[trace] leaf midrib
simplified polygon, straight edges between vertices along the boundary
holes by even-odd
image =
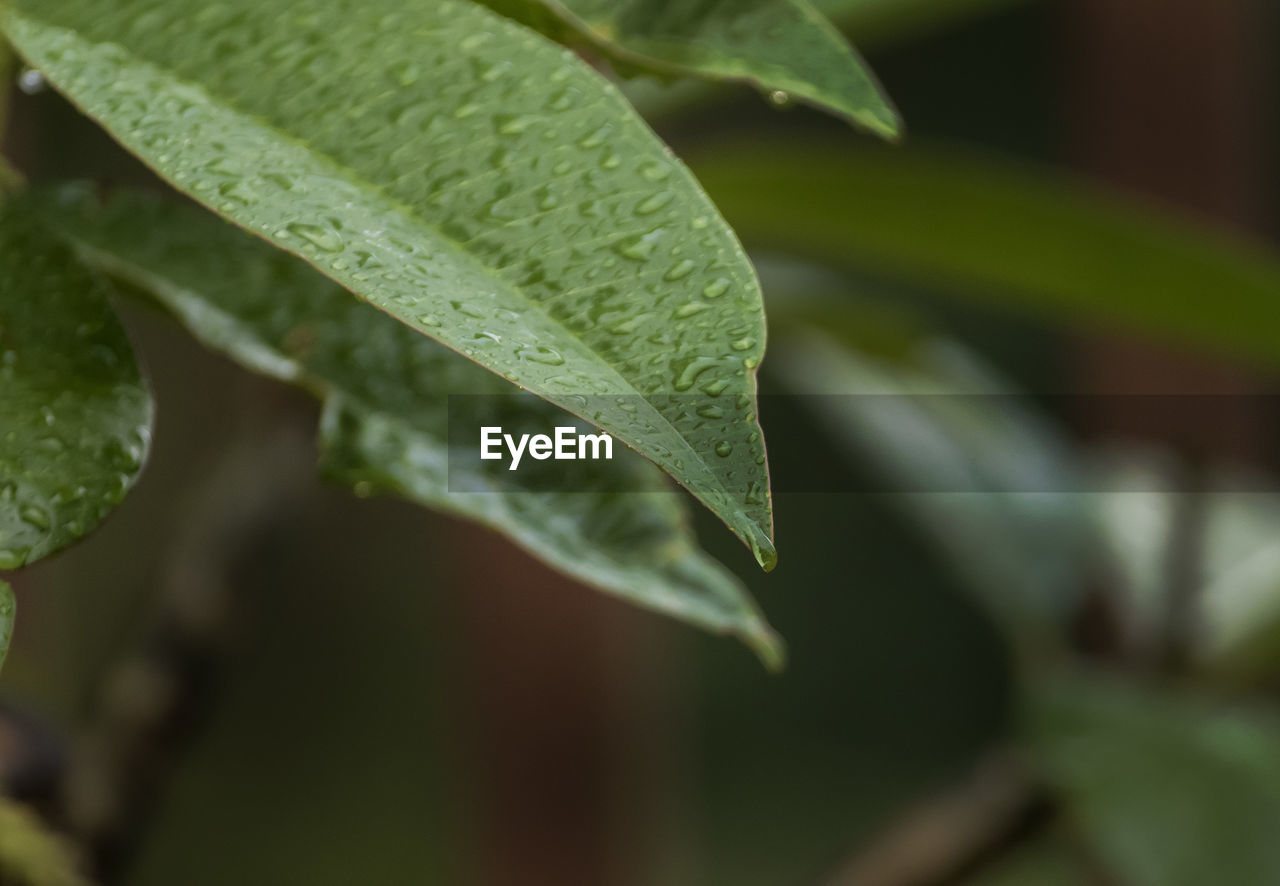
[[[173,69],[141,58],[120,43],[89,41],[70,29],[43,23],[39,27],[59,32],[74,41],[98,47],[114,46],[135,65],[160,72],[175,83],[199,96],[211,106],[220,108],[256,127],[266,131],[305,155],[322,168],[336,173],[335,177],[369,195],[375,202],[387,204],[397,214],[414,225],[428,230],[440,243],[454,247],[450,254],[480,272],[479,276],[496,281],[501,289],[528,307],[574,341],[594,366],[603,367],[609,379],[621,383],[622,390],[632,392],[643,402],[646,415],[660,423],[679,444],[678,448],[701,469],[702,479],[728,498],[737,518],[758,528],[767,537],[772,536],[767,526],[762,526],[737,503],[737,498],[724,485],[701,453],[697,451],[663,414],[649,403],[647,397],[609,363],[602,360],[575,331],[564,325],[544,309],[540,303],[525,296],[522,290],[503,277],[496,275],[455,240],[421,217],[408,206],[327,154],[315,150],[296,137],[280,129],[267,120],[242,110],[237,103],[211,93],[202,86],[176,74]],[[275,243],[233,218],[228,220],[255,236],[298,257],[340,286],[346,287],[303,253]],[[609,430],[553,397],[525,387],[517,382],[510,383],[554,404],[589,424]],[[446,342],[427,336],[468,360],[505,379],[502,373],[480,363]],[[362,299],[420,334],[427,334],[381,305]],[[0,11],[0,18],[17,20],[25,25],[29,22],[28,17],[10,9]],[[62,91],[57,80],[49,76],[50,83],[77,108],[91,116],[72,96]],[[141,160],[162,178],[179,188],[165,173],[140,156]],[[623,439],[626,444],[655,464],[662,465],[656,458]],[[679,483],[698,497],[703,498],[693,487],[663,468]],[[120,140],[110,123],[99,120],[104,129]],[[193,193],[191,198],[211,209],[205,201]],[[35,68],[40,66],[28,58]],[[25,56],[21,46],[16,48]]]

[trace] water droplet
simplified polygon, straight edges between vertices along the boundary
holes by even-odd
[[[417,65],[410,61],[402,61],[391,65],[390,72],[393,81],[404,87],[408,87],[414,84],[420,78],[420,71]]]
[[[30,68],[26,68],[19,74],[17,82],[18,88],[25,94],[30,95],[34,95],[44,91],[47,87],[47,82],[41,73],[37,70]]]
[[[636,235],[625,239],[616,244],[614,248],[616,252],[626,258],[636,261],[645,261],[652,257],[664,229],[659,228],[642,235]]]
[[[517,350],[516,356],[527,361],[550,366],[560,366],[565,364],[565,359],[559,352],[552,348],[544,346],[537,346],[533,347],[524,347]]]
[[[303,239],[315,247],[323,251],[332,253],[341,251],[344,247],[344,242],[337,232],[320,226],[306,223],[294,222],[287,225],[287,230],[294,235]]]
[[[791,97],[787,92],[780,90],[775,90],[769,94],[769,101],[777,107],[783,107],[787,105],[791,102]]]
[[[734,341],[730,345],[733,350],[738,351],[746,351],[751,349],[755,344],[755,339],[749,337],[745,337]]]
[[[675,380],[673,387],[678,391],[685,391],[690,389],[702,373],[718,365],[719,361],[710,357],[697,357],[688,361]]]
[[[654,182],[658,182],[665,181],[670,175],[670,167],[653,161],[640,166],[640,172],[643,177],[649,181]]]
[[[50,517],[47,511],[37,505],[31,504],[26,504],[21,507],[19,511],[19,516],[22,521],[35,528],[42,531],[47,531],[51,525]]]
[[[725,294],[731,287],[731,281],[724,277],[720,277],[711,281],[704,287],[703,292],[704,297],[711,299],[719,298]]]
[[[715,451],[718,456],[723,458],[728,457],[733,453],[733,445],[727,441],[721,441],[715,446]]]
[[[697,408],[696,412],[701,417],[709,419],[719,419],[724,417],[724,411],[720,407],[713,405],[705,405]]]
[[[685,278],[696,269],[696,264],[691,260],[685,259],[672,266],[664,276],[665,281],[673,282]]]
[[[0,549],[0,570],[9,570],[16,569],[25,563],[29,552],[29,548],[19,548],[15,549]]]
[[[422,314],[417,317],[417,322],[424,326],[433,327],[437,327],[441,325],[441,321],[433,315],[429,314]]]
[[[702,302],[690,302],[684,304],[677,308],[673,315],[674,319],[686,319],[697,315],[709,309],[710,306]]]
[[[664,191],[653,195],[643,200],[636,206],[634,211],[636,215],[641,216],[651,215],[658,212],[668,205],[674,198],[674,194],[668,191]]]

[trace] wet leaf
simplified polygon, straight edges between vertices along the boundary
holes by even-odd
[[[755,370],[764,352],[764,321],[758,282],[736,239],[686,169],[658,141],[614,88],[568,51],[474,3],[451,0],[409,4],[394,0],[321,0],[303,5],[281,0],[229,0],[215,4],[185,0],[27,0],[7,6],[2,19],[10,40],[47,80],[169,181],[226,217],[294,253],[398,320],[616,435],[674,476],[722,518],[768,568],[775,560],[763,443],[755,416]],[[665,396],[674,392],[717,399],[722,419],[712,422]],[[609,405],[585,415],[580,398],[627,398],[634,410]]]
[[[1280,289],[1280,257],[1267,247],[1185,219],[1162,215],[1082,185],[950,151],[889,151],[794,143],[720,148],[696,166],[702,181],[748,244],[920,285],[958,297],[995,301],[1026,312],[1054,316],[1075,323],[1100,323],[1275,364],[1280,353],[1280,317],[1275,308]]]
[[[199,211],[125,193],[102,206],[87,198],[81,189],[69,189],[45,206],[45,216],[76,243],[87,261],[154,295],[204,343],[260,373],[307,388],[325,402],[321,433],[326,473],[363,491],[387,490],[434,509],[471,519],[501,532],[546,563],[591,586],[712,631],[738,635],[772,665],[780,661],[779,643],[736,578],[697,548],[680,500],[657,469],[634,453],[618,448],[613,461],[575,461],[572,480],[559,468],[560,479],[573,489],[561,492],[530,484],[526,473],[503,474],[504,486],[450,449],[450,421],[468,425],[533,423],[547,430],[572,418],[544,400],[520,393],[514,386],[354,299],[301,262]]]
[[[109,304],[104,284],[58,239],[11,207],[0,216],[0,571],[16,569],[56,551],[91,531],[122,499],[140,472],[149,448],[152,405],[124,331]]]
[[[548,29],[547,11],[555,14],[595,47],[631,65],[668,74],[750,83],[777,101],[799,100],[829,110],[872,132],[892,139],[900,135],[901,121],[870,70],[832,24],[806,0],[715,0],[699,3],[682,0],[484,0],[489,5],[541,29]]]

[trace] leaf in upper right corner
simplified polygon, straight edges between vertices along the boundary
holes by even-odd
[[[902,121],[870,69],[840,33],[808,0],[720,0],[698,3],[681,0],[491,0],[500,11],[525,8],[517,17],[537,25],[528,8],[536,4],[553,11],[601,50],[630,64],[664,73],[747,83],[782,101],[794,99],[830,111],[871,132],[891,140],[901,136]]]
[[[1030,751],[1052,786],[1065,798],[1065,811],[1099,858],[1121,881],[1132,886],[1202,886],[1209,883],[1254,884],[1280,883],[1280,844],[1275,835],[1280,816],[1280,722],[1273,713],[1241,709],[1238,703],[1219,702],[1093,677],[1072,676],[1038,683],[1028,701]]]

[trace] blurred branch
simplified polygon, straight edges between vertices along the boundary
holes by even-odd
[[[938,886],[958,880],[1021,840],[1046,818],[1051,806],[1047,792],[1012,754],[1004,751],[982,761],[967,782],[914,808],[827,882],[832,886]]]
[[[65,790],[63,814],[66,829],[83,848],[93,873],[108,883],[114,881],[129,862],[150,820],[164,785],[214,702],[216,678],[235,604],[236,578],[261,550],[264,536],[294,510],[299,492],[312,478],[314,461],[307,442],[293,425],[277,425],[266,440],[256,440],[229,453],[212,473],[191,514],[162,579],[159,599],[133,650],[104,677],[90,727],[74,754]]]

